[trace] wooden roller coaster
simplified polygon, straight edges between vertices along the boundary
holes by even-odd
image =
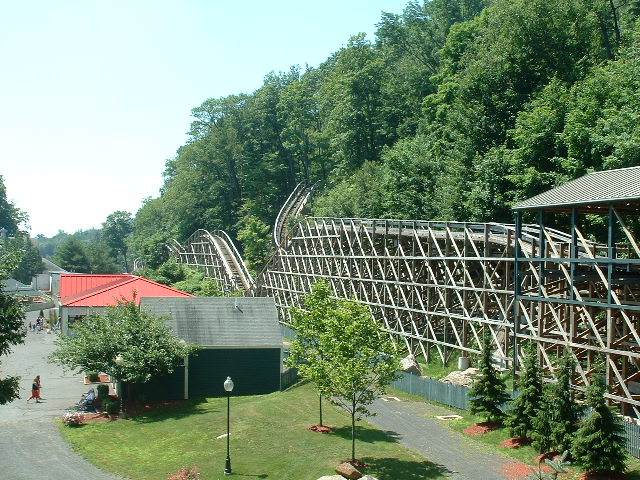
[[[626,413],[640,417],[640,248],[624,215],[638,215],[637,209],[609,204],[601,209],[559,208],[553,215],[571,215],[570,234],[548,227],[541,209],[538,224],[524,225],[521,218],[527,207],[518,212],[516,224],[443,222],[301,217],[291,231],[286,231],[287,219],[301,212],[311,192],[299,185],[280,211],[274,230],[276,252],[254,282],[237,251],[225,233],[198,231],[182,245],[176,243],[170,248],[180,261],[203,269],[227,289],[241,288],[251,295],[274,297],[283,323],[288,323],[290,306],[298,305],[317,279],[323,278],[329,281],[337,298],[349,298],[369,306],[373,315],[399,346],[426,359],[436,356],[446,363],[451,357],[478,353],[482,335],[492,336],[495,359],[506,367],[517,369],[522,344],[535,344],[549,379],[554,375],[558,359],[566,350],[578,363],[575,387],[583,390],[596,363],[604,361],[611,392],[607,397],[623,406]],[[609,219],[609,236],[600,244],[581,231],[579,217],[583,213],[606,215]]]

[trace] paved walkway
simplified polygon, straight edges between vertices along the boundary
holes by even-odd
[[[0,477],[15,480],[32,480],[36,478],[51,480],[118,480],[115,476],[103,472],[73,452],[61,436],[54,421],[73,405],[88,388],[82,381],[80,376],[64,372],[60,367],[49,363],[46,358],[55,348],[53,341],[57,335],[51,334],[29,332],[24,345],[15,346],[9,356],[3,357],[0,365],[1,375],[21,376],[20,389],[21,399],[0,407]],[[36,375],[40,375],[43,386],[41,394],[45,401],[38,404],[32,402],[27,405],[26,400],[30,395],[31,381]],[[28,312],[26,322],[35,322],[38,312]]]
[[[400,402],[377,399],[370,410],[377,416],[368,417],[367,421],[382,429],[393,433],[402,444],[420,453],[446,471],[452,480],[504,480],[509,478],[500,473],[507,467],[518,463],[508,458],[492,453],[482,445],[473,443],[462,435],[450,429],[435,417],[454,413],[442,407],[420,402]]]

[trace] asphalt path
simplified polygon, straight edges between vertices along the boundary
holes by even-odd
[[[453,480],[504,480],[508,478],[504,473],[511,466],[521,464],[509,458],[490,452],[487,448],[468,439],[451,429],[442,422],[456,420],[438,420],[437,416],[450,415],[454,413],[443,407],[423,402],[400,402],[377,399],[369,409],[376,415],[367,418],[367,421],[388,432],[402,444],[418,452],[442,468],[447,476]]]
[[[29,332],[24,344],[13,347],[12,352],[7,356],[1,358],[0,369],[0,376],[20,376],[20,394],[22,398],[0,407],[0,479],[29,480],[36,478],[48,480],[118,480],[118,477],[105,473],[73,452],[69,445],[60,435],[56,422],[66,411],[71,409],[89,387],[83,384],[81,376],[65,371],[60,367],[49,362],[46,357],[55,349],[53,342],[57,334],[42,332]],[[32,379],[37,375],[41,376],[42,386],[41,395],[44,399],[42,403],[26,402],[30,395]],[[27,312],[26,325],[30,321],[35,323],[37,312]]]

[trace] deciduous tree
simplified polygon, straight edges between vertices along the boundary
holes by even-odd
[[[141,383],[148,381],[153,377],[172,372],[180,363],[185,356],[194,351],[196,347],[183,344],[161,317],[155,317],[138,308],[134,302],[121,302],[118,306],[108,307],[105,314],[95,314],[73,323],[73,336],[61,335],[55,341],[57,348],[50,356],[51,360],[68,368],[88,372],[104,372],[122,381]],[[114,361],[119,354],[124,361],[119,365]]]
[[[325,374],[319,380],[320,391],[334,404],[345,410],[351,416],[351,427],[352,439],[351,458],[355,461],[356,420],[371,414],[368,407],[374,400],[385,392],[388,385],[395,379],[400,366],[399,360],[396,356],[394,346],[387,334],[383,333],[379,325],[372,316],[368,306],[351,301],[340,300],[337,308],[333,309],[326,323],[326,331],[320,336],[320,350],[322,354],[320,370]]]
[[[125,211],[116,211],[108,216],[102,226],[102,234],[107,245],[117,254],[121,255],[123,260],[126,271],[129,272],[128,255],[129,246],[128,245],[128,240],[133,230],[133,221],[130,213]]]
[[[12,346],[23,343],[26,332],[24,328],[24,310],[21,302],[15,298],[4,293],[2,287],[2,283],[0,283],[0,358],[10,353]],[[10,376],[0,378],[0,405],[4,405],[19,397],[18,384],[20,377]],[[19,261],[19,252],[14,251],[8,252],[4,247],[2,241],[0,241],[0,280],[6,279],[8,275],[8,271],[12,270]]]
[[[319,425],[323,426],[322,403],[322,392],[321,387],[329,373],[326,370],[323,336],[327,335],[328,328],[327,323],[330,317],[337,306],[337,301],[331,298],[332,292],[330,286],[326,281],[320,280],[313,285],[310,293],[304,297],[302,308],[293,307],[291,311],[291,327],[296,331],[296,335],[291,344],[290,354],[286,361],[288,365],[297,369],[300,376],[314,382],[320,394],[319,403]]]

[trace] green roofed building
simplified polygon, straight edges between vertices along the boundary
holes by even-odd
[[[186,359],[184,369],[162,378],[153,380],[149,384],[132,386],[133,390],[150,398],[188,398],[194,396],[214,396],[224,394],[223,384],[228,375],[235,381],[234,394],[254,394],[267,393],[279,390],[282,366],[282,336],[274,299],[265,297],[193,297],[189,298],[169,297],[146,297],[141,299],[141,308],[151,314],[165,317],[177,336],[187,342],[202,347],[197,353]]]

